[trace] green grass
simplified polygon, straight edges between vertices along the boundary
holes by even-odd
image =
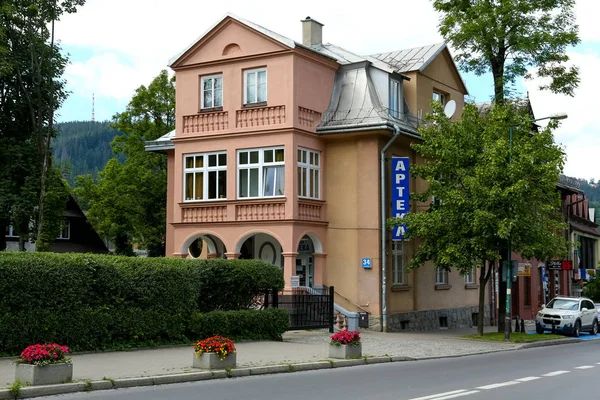
[[[518,343],[527,343],[545,340],[552,340],[564,338],[564,336],[557,335],[553,334],[538,334],[516,333],[511,333],[509,342]],[[476,334],[463,336],[464,338],[474,340],[490,341],[499,342],[505,342],[504,333],[494,332],[486,333],[482,337]]]

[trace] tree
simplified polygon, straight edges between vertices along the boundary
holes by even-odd
[[[466,104],[461,121],[453,122],[446,117],[440,104],[433,102],[433,115],[428,116],[428,123],[419,129],[423,141],[410,146],[428,161],[412,166],[412,175],[427,182],[427,189],[419,193],[411,193],[411,197],[421,203],[429,203],[428,211],[410,212],[403,218],[389,218],[388,226],[407,225],[407,239],[418,240],[418,250],[411,260],[410,269],[418,268],[430,260],[438,267],[466,274],[474,268],[480,268],[480,280],[478,333],[482,336],[486,285],[497,261],[505,254],[507,239],[511,237],[513,250],[528,258],[544,259],[566,252],[566,242],[558,232],[563,228],[560,210],[560,196],[555,187],[564,163],[564,152],[553,141],[552,130],[557,124],[553,122],[541,132],[532,134],[528,113],[515,104],[496,105],[482,115],[474,105]],[[509,125],[513,125],[512,162],[509,163]]]
[[[542,78],[549,78],[549,83],[544,84],[539,88],[572,96],[579,83],[578,68],[565,65],[569,59],[566,53],[567,46],[574,46],[579,43],[578,28],[575,22],[574,8],[575,0],[433,0],[435,10],[442,13],[439,29],[444,39],[457,50],[456,58],[462,70],[480,75],[491,71],[494,79],[495,102],[502,103],[507,95],[508,87],[514,84],[518,77],[532,78],[529,67],[538,67],[537,75]]]
[[[165,255],[165,238],[167,170],[166,156],[151,154],[145,151],[145,142],[156,139],[174,129],[175,123],[175,85],[174,78],[169,78],[166,70],[163,70],[148,87],[142,86],[138,89],[124,112],[114,115],[111,127],[124,133],[113,139],[111,146],[116,156],[124,157],[124,163],[116,157],[110,160],[95,181],[90,174],[78,177],[75,193],[90,205],[88,217],[99,233],[115,242],[116,252],[120,254],[132,254],[131,246],[133,242],[137,241],[148,248],[150,256]]]
[[[77,7],[85,4],[83,0],[22,0],[7,0],[0,3],[0,52],[1,56],[0,67],[0,146],[14,163],[1,163],[0,172],[0,228],[2,232],[9,223],[13,224],[20,236],[20,247],[24,250],[24,244],[30,233],[30,226],[36,226],[36,232],[31,233],[34,239],[49,237],[45,227],[46,197],[50,191],[48,183],[52,174],[50,142],[55,135],[54,123],[54,110],[59,107],[67,96],[62,77],[67,61],[54,41],[54,23],[62,14],[75,12]],[[0,249],[5,248],[6,244],[3,237],[0,241]],[[50,232],[57,227],[48,226]]]

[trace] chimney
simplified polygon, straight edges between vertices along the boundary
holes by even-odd
[[[309,47],[313,45],[322,44],[322,28],[324,25],[313,19],[309,16],[307,16],[306,19],[302,20],[302,44]]]

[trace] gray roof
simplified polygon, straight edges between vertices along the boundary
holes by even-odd
[[[311,46],[311,49],[320,54],[325,55],[336,60],[339,64],[344,65],[365,61],[369,61],[376,67],[389,73],[395,72],[395,70],[385,63],[371,56],[361,56],[335,45],[330,43],[320,44]]]
[[[145,141],[145,150],[152,152],[162,152],[168,150],[174,149],[174,145],[171,139],[175,137],[175,130],[173,130],[153,141]]]
[[[419,71],[423,71],[436,56],[440,54],[442,50],[447,47],[445,43],[437,43],[435,44],[383,53],[373,54],[372,57],[382,61],[396,69],[402,72]]]
[[[448,49],[446,43],[440,43],[383,53],[373,54],[372,57],[385,63],[395,70],[399,71],[401,73],[416,71],[422,72],[444,49]],[[459,77],[467,93],[466,85],[462,77],[459,72]],[[458,70],[452,56],[451,59],[456,69]]]
[[[369,70],[371,66],[367,60],[355,63],[343,65],[337,72],[329,106],[323,115],[321,122],[316,129],[319,133],[344,130],[348,131],[372,128],[384,128],[396,125],[406,133],[417,135],[416,121],[413,116],[410,120],[406,118],[396,118],[391,115],[388,109],[381,104]],[[409,115],[407,106],[404,101],[404,117]]]

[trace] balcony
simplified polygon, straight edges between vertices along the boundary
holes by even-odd
[[[316,111],[298,106],[298,122],[300,126],[308,128],[312,130],[321,122],[322,114]]]
[[[196,223],[219,222],[223,222],[227,220],[227,205],[206,205],[194,203],[181,203],[182,211],[182,223]]]
[[[286,113],[285,106],[274,106],[270,107],[260,107],[244,109],[236,111],[236,128],[258,127],[284,124],[286,121]]]
[[[188,134],[208,132],[223,131],[229,129],[228,116],[228,111],[218,111],[216,112],[209,112],[186,116],[183,117],[183,134]]]
[[[286,198],[281,198],[279,199],[253,201],[236,204],[235,211],[235,221],[248,221],[281,220],[285,219],[285,206]]]
[[[324,203],[323,201],[303,199],[299,199],[298,204],[298,219],[308,221],[324,221],[323,208]]]

